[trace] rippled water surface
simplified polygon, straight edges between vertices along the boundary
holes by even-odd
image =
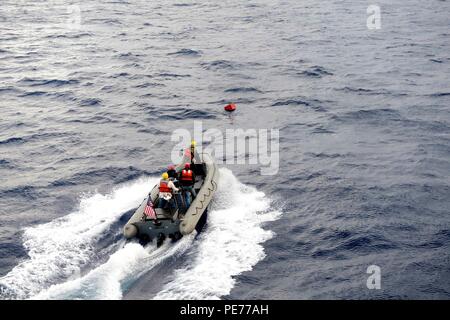
[[[381,9],[381,30],[369,30],[366,25],[368,1],[264,0],[256,1],[80,1],[80,28],[69,24],[75,0],[23,1],[2,0],[0,8],[0,298],[99,298],[124,299],[231,298],[235,299],[450,298],[450,30],[450,1],[377,1]],[[120,230],[165,167],[174,144],[169,137],[176,128],[192,129],[196,119],[206,128],[280,129],[280,172],[274,176],[261,176],[258,166],[222,166],[220,185],[204,233],[158,249],[123,243]],[[381,267],[382,289],[368,291],[366,268],[372,264]],[[223,113],[223,105],[235,101],[239,110],[232,115]]]

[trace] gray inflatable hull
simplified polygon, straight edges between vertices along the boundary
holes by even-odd
[[[173,217],[169,217],[158,214],[158,219],[162,221],[161,226],[154,226],[152,221],[145,220],[144,210],[149,196],[154,203],[158,197],[159,192],[159,188],[158,184],[154,186],[148,197],[146,197],[139,207],[124,227],[124,237],[128,239],[143,236],[152,240],[157,234],[161,233],[168,237],[172,237],[177,230],[182,235],[190,234],[194,231],[202,216],[206,211],[214,195],[217,190],[219,178],[219,170],[209,154],[204,153],[196,156],[197,161],[199,160],[205,164],[205,175],[196,197],[192,202],[181,221],[177,220],[178,212],[174,213]],[[189,160],[184,158],[182,163],[189,162]],[[176,168],[180,171],[182,164]]]

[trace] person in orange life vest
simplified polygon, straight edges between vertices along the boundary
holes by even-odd
[[[181,172],[179,177],[180,185],[185,194],[186,210],[190,205],[190,195],[192,195],[192,200],[196,197],[196,193],[194,188],[195,180],[195,175],[193,171],[192,171],[190,167],[191,167],[189,163],[186,163],[184,168]]]
[[[162,179],[160,180],[159,189],[159,199],[158,208],[163,208],[169,203],[172,208],[174,208],[174,204],[171,200],[172,198],[173,192],[178,192],[179,190],[169,178],[168,173],[166,172],[162,174]]]
[[[168,166],[168,170],[167,172],[169,177],[169,181],[170,179],[178,189],[179,186],[178,175],[175,165],[172,164]],[[182,200],[181,194],[179,193],[175,193],[174,195],[174,199],[177,206],[181,207],[183,203]]]

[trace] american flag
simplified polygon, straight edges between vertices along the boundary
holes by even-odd
[[[144,210],[145,215],[149,218],[152,219],[156,219],[156,212],[155,212],[151,198],[149,197],[148,201]]]

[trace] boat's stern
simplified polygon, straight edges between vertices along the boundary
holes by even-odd
[[[159,219],[158,221],[152,220],[148,220],[134,223],[133,225],[136,230],[134,237],[138,238],[142,243],[147,243],[152,241],[156,238],[158,245],[167,238],[175,240],[179,240],[182,236],[180,232],[180,220],[164,219]]]

